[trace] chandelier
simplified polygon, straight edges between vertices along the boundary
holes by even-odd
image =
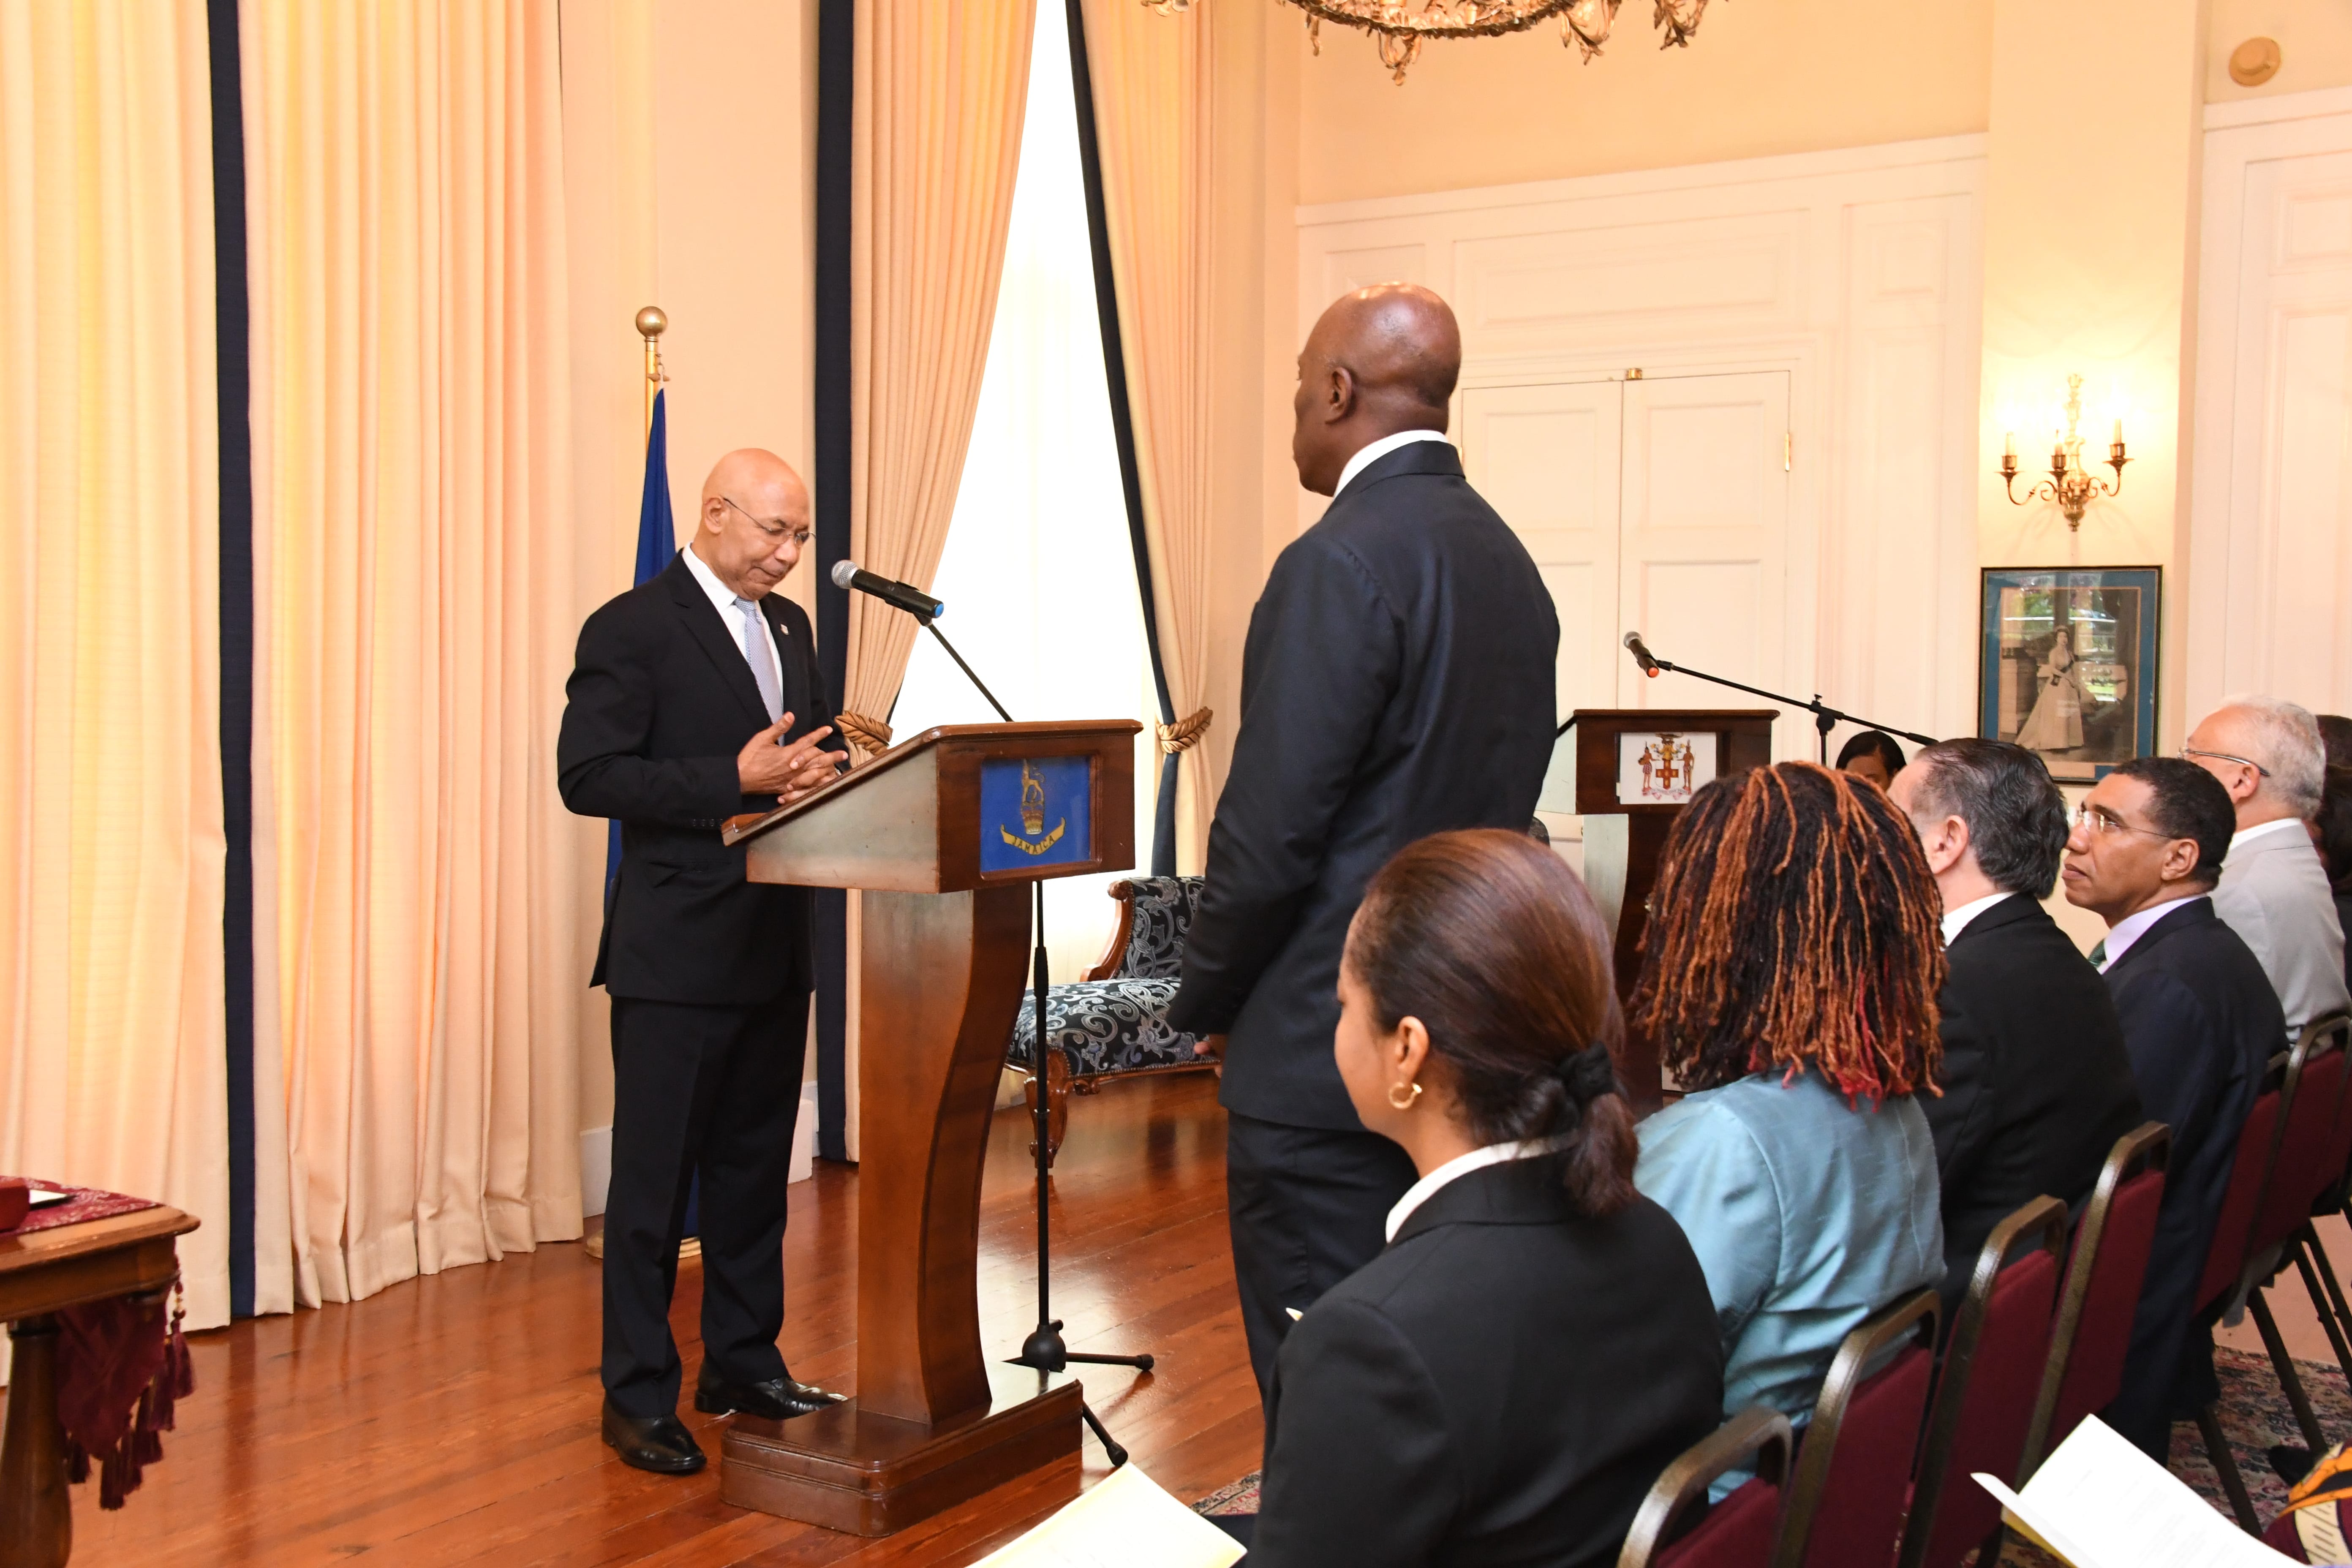
[[[1579,47],[1587,64],[1602,50],[1622,0],[1286,0],[1304,12],[1314,51],[1319,54],[1319,27],[1325,20],[1373,34],[1381,61],[1400,85],[1427,38],[1492,37],[1526,30],[1556,15],[1562,19],[1562,45]],[[1686,47],[1703,16],[1709,0],[1654,0],[1654,25],[1664,35],[1661,47]],[[1188,0],[1143,0],[1164,14],[1187,8]]]

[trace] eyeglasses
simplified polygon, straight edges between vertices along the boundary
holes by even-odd
[[[721,494],[719,498],[772,537],[788,533],[793,543],[804,548],[813,539],[813,531],[809,526],[790,531],[782,520],[762,519],[750,512],[730,498]]]
[[[2104,836],[2117,833],[2136,833],[2163,838],[2169,837],[2152,829],[2138,827],[2126,822],[2105,808],[2092,805],[2086,802],[2077,805],[2072,816],[2074,825],[2096,836]]]
[[[2209,758],[2231,763],[2252,768],[2263,777],[2272,777],[2271,770],[2250,759],[2224,753],[2190,748],[2185,745],[2180,748],[2179,754],[2184,759]]]

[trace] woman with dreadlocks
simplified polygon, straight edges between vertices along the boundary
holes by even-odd
[[[1943,1267],[1937,1169],[1929,1127],[1913,1095],[1927,1089],[1939,1059],[1937,995],[1945,975],[1937,891],[1910,825],[1881,792],[1811,763],[1790,762],[1717,780],[1696,793],[1671,832],[1655,886],[1632,1016],[1688,1094],[1643,1124],[1635,1184],[1680,1221],[1706,1276],[1726,1347],[1725,1411],[1762,1404],[1805,1422],[1842,1338],[1872,1311],[1941,1278]]]

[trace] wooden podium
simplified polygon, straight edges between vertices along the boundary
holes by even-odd
[[[1005,1047],[1025,984],[1032,882],[1132,866],[1133,721],[940,726],[915,737],[789,807],[730,822],[726,842],[746,842],[751,880],[862,889],[856,1395],[840,1406],[783,1423],[736,1415],[722,1443],[722,1497],[727,1502],[862,1535],[887,1535],[1002,1483],[1046,1468],[1067,1468],[1074,1494],[1078,1472],[1080,1389],[1074,1376],[987,1363],[982,1352],[975,1290],[979,1197],[988,1131]]]
[[[1778,710],[1685,710],[1634,709],[1576,710],[1575,811],[1585,818],[1585,877],[1605,913],[1616,910],[1614,961],[1620,995],[1629,1003],[1640,968],[1640,944],[1647,924],[1647,902],[1671,826],[1696,784],[1771,763],[1771,726]],[[1618,1068],[1639,1110],[1653,1109],[1663,1098],[1657,1046],[1628,1026]]]

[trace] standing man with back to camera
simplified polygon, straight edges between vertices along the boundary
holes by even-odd
[[[1228,1205],[1235,1272],[1250,1355],[1264,1397],[1282,1339],[1297,1314],[1382,1249],[1385,1216],[1417,1178],[1398,1145],[1362,1128],[1333,1060],[1338,973],[1345,935],[1369,879],[1403,845],[1449,828],[1528,827],[1553,742],[1558,623],[1549,596],[1525,546],[1467,483],[1444,428],[1461,363],[1460,331],[1445,301],[1418,285],[1385,284],[1349,293],[1323,313],[1300,355],[1293,452],[1303,486],[1334,499],[1321,520],[1283,551],[1253,612],[1244,650],[1240,731],[1210,836],[1202,902],[1190,930],[1171,1026],[1223,1046],[1222,1100],[1228,1110]]]
[[[783,1321],[782,1242],[814,971],[808,890],[747,881],[745,848],[722,844],[725,818],[788,804],[835,777],[847,761],[831,724],[807,614],[776,592],[810,541],[810,500],[798,476],[773,453],[747,448],[723,457],[705,482],[694,538],[663,573],[603,605],[583,626],[558,745],[559,788],[571,811],[621,821],[623,853],[591,982],[610,994],[614,1110],[603,1281],[603,1438],[632,1467],[670,1475],[699,1471],[707,1458],[676,1414],[683,1370],[667,1321],[690,1181],[699,1174],[703,1282],[697,1410],[784,1419],[814,1411],[837,1396],[793,1381],[775,1345]]]

